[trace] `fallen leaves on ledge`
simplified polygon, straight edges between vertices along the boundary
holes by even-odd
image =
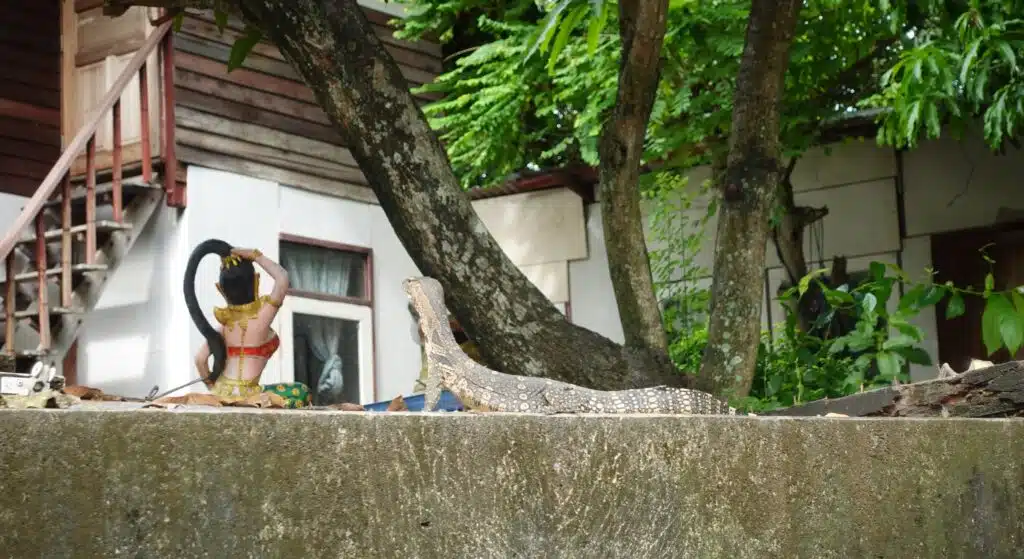
[[[241,407],[287,409],[287,401],[282,397],[276,394],[265,392],[240,400],[232,400],[206,393],[190,393],[180,396],[167,396],[146,404],[143,408],[171,408],[183,405],[201,405],[215,407]]]
[[[329,409],[345,411],[365,411],[365,409],[362,405],[346,402],[337,404],[333,404],[326,406]]]
[[[395,412],[408,411],[408,407],[401,395],[398,395],[391,401],[386,411],[391,412]]]
[[[12,409],[59,409],[68,408],[81,400],[78,397],[49,389],[48,388],[41,391],[26,396],[12,395],[5,395],[0,398],[0,407],[4,407]]]
[[[108,394],[99,389],[82,385],[71,385],[63,388],[63,393],[79,398],[84,401],[141,401],[140,399]]]

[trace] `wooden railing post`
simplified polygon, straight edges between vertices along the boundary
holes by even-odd
[[[47,267],[45,214],[41,212],[36,216],[35,225],[35,255],[38,287],[37,298],[37,310],[39,334],[39,341],[38,350],[44,351],[49,349],[51,342],[51,333],[49,321],[48,286],[46,279]]]
[[[14,263],[15,255],[13,251],[6,255],[5,262],[5,277],[6,283],[5,306],[5,339],[6,353],[11,356],[15,356],[15,341],[16,323],[15,318],[16,306],[15,301],[17,292],[14,277]]]
[[[62,229],[61,242],[61,273],[60,278],[61,300],[61,307],[70,308],[72,303],[72,279],[71,268],[72,264],[71,203],[71,181],[70,172],[64,176],[61,186],[61,225]]]
[[[175,148],[175,131],[176,127],[175,116],[174,71],[174,44],[173,32],[168,32],[161,45],[163,101],[162,115],[163,117],[161,129],[163,143],[162,148],[162,154],[164,165],[164,174],[165,190],[167,197],[166,202],[168,206],[180,208],[185,206],[184,192],[177,186],[177,162]]]
[[[142,177],[145,182],[152,183],[152,153],[150,136],[148,70],[148,59],[139,70],[139,75],[141,126],[142,172]]]
[[[85,205],[86,221],[86,253],[85,258],[86,264],[94,264],[97,249],[96,224],[96,172],[95,163],[96,147],[95,143],[96,138],[94,134],[87,143],[86,176],[86,201]]]
[[[113,219],[118,223],[123,223],[122,209],[123,205],[122,194],[122,155],[121,99],[119,99],[114,105],[112,109],[113,132],[112,175],[112,203]]]

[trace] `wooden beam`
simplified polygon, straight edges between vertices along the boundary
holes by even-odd
[[[304,102],[280,96],[234,83],[229,79],[219,79],[184,69],[179,67],[175,73],[175,84],[178,88],[190,90],[216,97],[226,99],[261,109],[295,117],[318,124],[331,125],[330,121],[319,106]]]
[[[231,119],[221,115],[180,106],[175,111],[176,123],[179,128],[188,128],[222,136],[244,139],[248,142],[327,161],[358,169],[358,164],[349,150],[334,144],[290,133],[255,123]]]
[[[994,366],[967,372],[951,378],[931,380],[894,387],[883,388],[832,400],[821,400],[758,415],[786,416],[816,416],[832,413],[844,414],[852,417],[927,417],[931,416],[972,417],[1024,416],[1024,361],[1011,361]]]
[[[0,117],[5,117],[23,120],[28,120],[41,123],[59,129],[60,125],[60,109],[46,108],[10,99],[0,98]]]
[[[183,88],[175,87],[176,106],[192,108],[242,122],[247,122],[344,147],[345,143],[333,126],[314,123],[276,112],[261,110],[245,103],[217,97],[201,92]]]
[[[273,181],[283,185],[340,198],[378,205],[377,199],[371,188],[316,176],[255,162],[208,152],[188,146],[181,145],[178,149],[178,160],[183,163],[193,164]]]
[[[300,153],[248,142],[230,137],[215,135],[187,128],[179,128],[176,134],[179,145],[197,148],[210,153],[217,153],[229,158],[240,158],[275,167],[352,184],[365,185],[366,181],[359,169],[341,165],[337,163],[307,156]]]

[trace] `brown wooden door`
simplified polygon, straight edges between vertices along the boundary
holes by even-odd
[[[0,192],[29,196],[34,192],[55,162],[61,151],[61,43],[60,0],[43,0],[35,2],[26,2],[22,0],[0,0],[0,73]]]
[[[995,278],[995,289],[1002,290],[1024,285],[1024,223],[983,230],[973,230],[935,235],[932,240],[932,260],[937,282],[951,281],[958,286],[969,286],[978,291],[983,290],[985,277],[990,269],[989,264],[982,258],[980,250],[985,246],[985,253],[995,261],[992,271]],[[984,309],[984,299],[968,295],[965,299],[966,313],[949,321],[945,318],[946,302],[939,304],[937,319],[940,362],[948,363],[957,373],[967,368],[971,358],[986,360],[998,363],[1014,359],[1024,359],[1024,347],[1013,356],[1004,348],[989,356],[982,340],[982,317]]]

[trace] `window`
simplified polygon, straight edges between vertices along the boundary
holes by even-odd
[[[285,382],[302,382],[310,386],[314,405],[327,405],[345,402],[365,404],[375,400],[375,389],[373,358],[372,259],[371,250],[290,236],[282,236],[280,247],[280,263],[289,272],[290,288],[279,315],[279,330],[282,341],[281,380]]]

